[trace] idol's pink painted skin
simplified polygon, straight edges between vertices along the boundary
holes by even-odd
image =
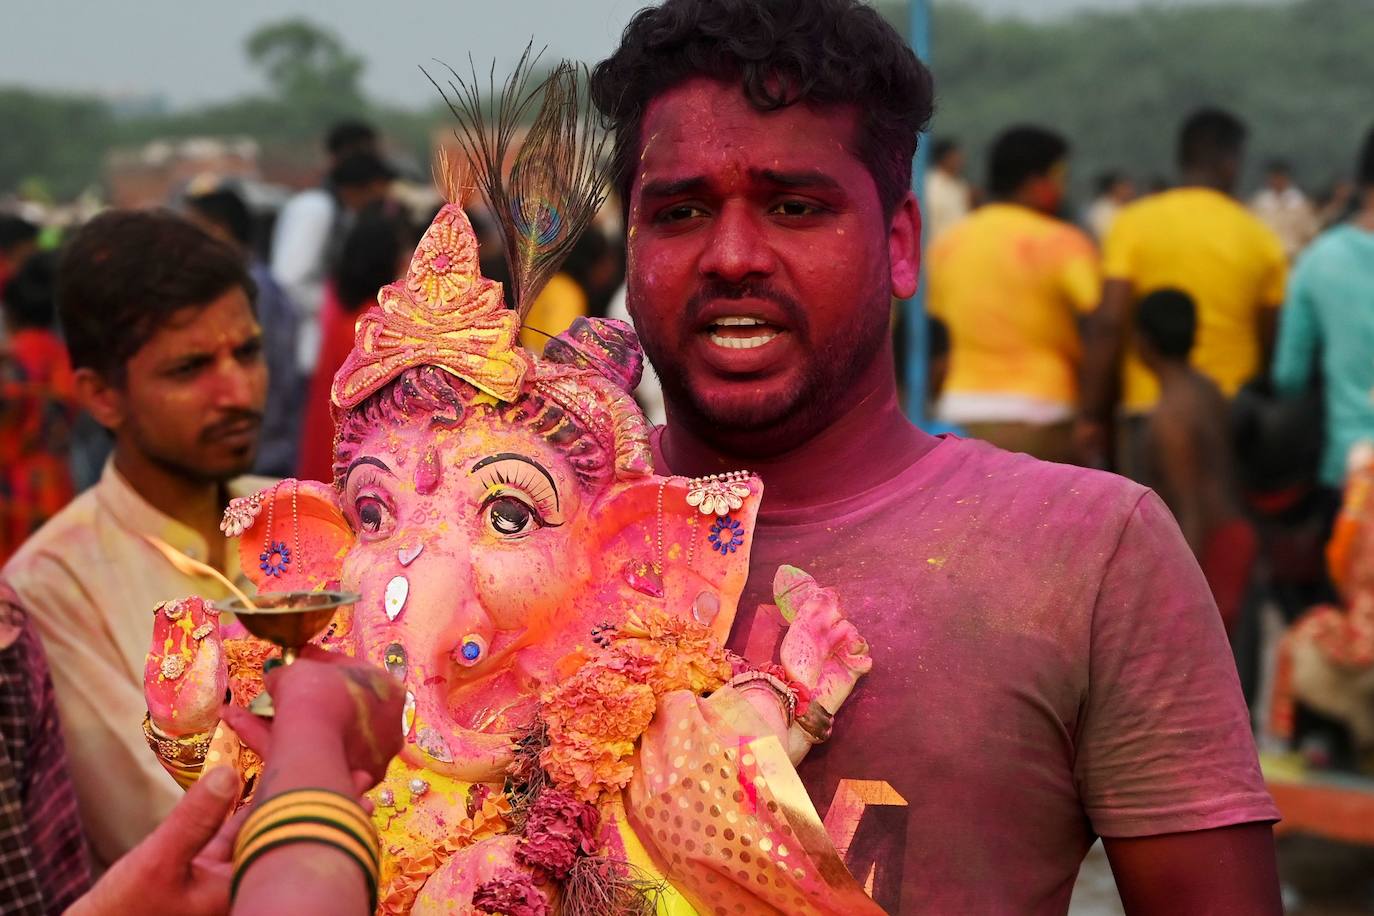
[[[461,210],[447,206],[420,245],[406,283],[387,287],[360,323],[357,347],[334,383],[338,423],[334,486],[290,480],[230,509],[226,527],[241,534],[239,557],[261,591],[332,588],[359,594],[358,603],[338,614],[320,644],[384,667],[407,686],[402,752],[372,796],[389,855],[383,867],[384,912],[459,908],[492,868],[513,866],[511,836],[483,836],[469,817],[469,785],[501,785],[513,760],[513,740],[532,722],[542,692],[565,677],[593,650],[593,633],[650,607],[695,620],[725,642],[748,571],[748,549],[763,487],[747,473],[721,485],[735,503],[707,501],[708,482],[653,476],[646,422],[626,392],[637,382],[641,357],[632,330],[612,322],[578,321],[537,359],[513,348],[515,327],[490,284],[476,275],[476,246]],[[223,638],[204,608],[194,601],[160,612],[145,681],[153,724],[172,737],[202,733],[216,723],[226,660],[241,641]],[[782,670],[828,710],[836,710],[871,663],[864,642],[839,612],[834,596],[798,570],[787,570],[778,578],[795,621],[781,651]],[[703,703],[745,702],[748,729],[713,739],[727,749],[772,734],[795,761],[810,745],[773,692],[755,689],[705,701],[683,690],[672,715],[644,735],[645,767],[671,774],[681,755],[667,751],[679,720],[725,728]],[[646,806],[617,796],[604,815],[619,831],[646,820]],[[709,529],[726,515],[738,531],[713,545]],[[256,675],[229,665],[231,685]],[[683,872],[684,894],[706,879]],[[641,787],[642,798],[658,799],[658,783]],[[633,854],[613,829],[606,842]],[[654,860],[663,868],[673,850],[659,849]]]

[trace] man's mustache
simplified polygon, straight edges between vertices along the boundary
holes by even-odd
[[[751,299],[768,301],[777,305],[784,312],[790,330],[804,337],[809,326],[809,322],[804,308],[798,301],[765,282],[757,281],[746,281],[737,283],[712,280],[703,283],[687,302],[683,318],[689,328],[694,329],[699,325],[701,313],[710,302],[721,300],[736,300]]]
[[[261,412],[245,409],[238,409],[227,413],[220,419],[210,425],[203,428],[199,436],[201,443],[208,444],[239,430],[243,426],[251,424],[254,428],[261,427],[263,416]]]

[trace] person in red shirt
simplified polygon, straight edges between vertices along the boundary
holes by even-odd
[[[1102,836],[1128,913],[1280,913],[1272,829],[1277,814],[1262,779],[1232,657],[1205,580],[1162,500],[1123,478],[1002,452],[982,443],[924,434],[900,410],[888,327],[891,299],[915,294],[922,215],[910,189],[912,156],[933,104],[931,75],[876,10],[856,0],[668,0],[633,17],[618,49],[592,73],[592,97],[612,128],[628,237],[627,306],[665,388],[668,422],[654,437],[659,471],[694,476],[748,467],[766,486],[731,647],[753,659],[771,658],[784,629],[768,589],[779,563],[797,564],[831,587],[871,649],[874,666],[799,772],[850,870],[890,913],[1065,913],[1084,853]]]
[[[24,540],[71,500],[75,492],[68,463],[72,429],[77,412],[72,371],[64,342],[56,331],[54,294],[55,254],[43,253],[31,255],[5,286],[4,315],[8,338],[0,357],[0,564],[4,564]]]
[[[381,203],[372,205],[361,212],[345,238],[338,261],[326,290],[321,316],[320,348],[316,366],[308,381],[300,441],[297,474],[299,478],[332,482],[334,424],[330,403],[330,390],[334,376],[354,346],[355,322],[364,308],[375,301],[380,288],[404,275],[413,241],[413,231],[393,205]]]

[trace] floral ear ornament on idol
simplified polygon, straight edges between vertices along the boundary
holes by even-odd
[[[748,574],[748,549],[763,489],[760,479],[743,471],[709,478],[660,477],[651,479],[652,493],[645,487],[627,498],[651,500],[653,524],[642,543],[628,542],[623,546],[630,556],[621,570],[621,579],[633,590],[663,605],[671,614],[690,615],[697,623],[709,627],[722,641],[726,639]],[[702,490],[721,487],[728,478],[729,500],[722,506],[727,515],[716,515],[714,503],[702,512]],[[623,507],[627,514],[645,513],[645,508]]]
[[[318,482],[286,479],[252,495],[232,500],[225,511],[220,529],[229,537],[238,537],[240,567],[260,591],[314,591],[337,588],[341,574],[342,560],[352,543],[352,535],[329,486]]]
[[[279,482],[274,489],[271,497],[268,501],[266,529],[263,536],[263,549],[259,556],[259,569],[268,577],[280,577],[292,561],[292,551],[285,541],[275,539],[274,519],[277,494],[283,484]],[[291,529],[294,539],[295,553],[298,558],[300,554],[299,533],[299,510],[298,505],[299,481],[291,480]]]

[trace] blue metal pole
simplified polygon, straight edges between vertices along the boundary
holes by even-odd
[[[918,289],[915,296],[906,302],[905,368],[908,417],[917,424],[922,424],[926,418],[928,367],[928,354],[926,316],[926,276],[923,237],[922,244],[922,261]],[[930,0],[909,0],[909,40],[915,55],[929,66],[930,62]],[[930,158],[928,134],[923,134],[920,139],[913,167],[913,188],[921,205],[921,211],[925,213],[925,177]]]

